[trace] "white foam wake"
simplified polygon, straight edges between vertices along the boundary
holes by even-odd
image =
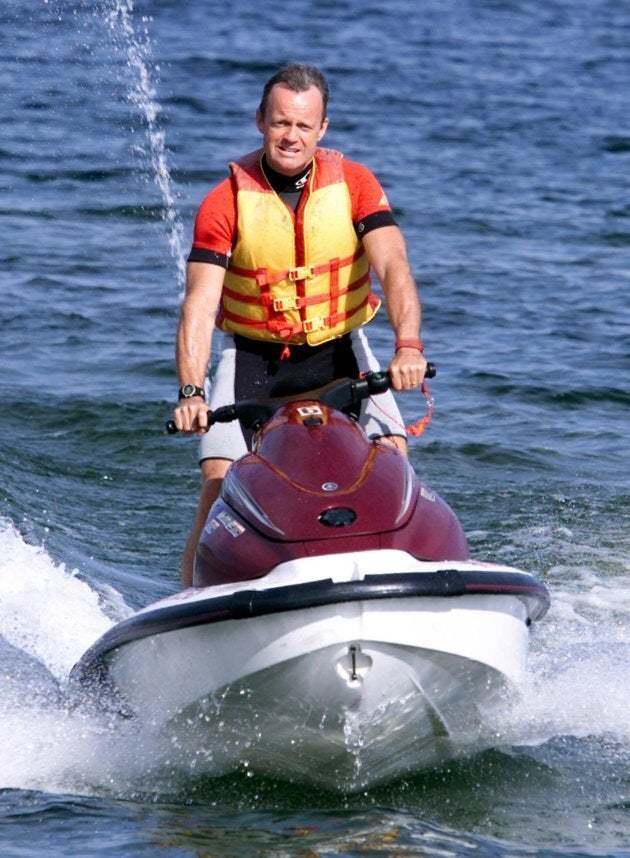
[[[499,727],[506,744],[536,744],[556,736],[591,737],[630,746],[630,713],[627,690],[630,685],[630,579],[625,542],[621,538],[605,548],[582,543],[568,528],[549,530],[539,528],[519,535],[532,556],[539,556],[541,543],[549,542],[555,562],[547,572],[546,582],[551,592],[551,607],[546,617],[532,628],[528,677],[519,702],[503,715]]]
[[[57,681],[63,681],[74,663],[91,643],[113,624],[105,612],[97,593],[77,577],[76,571],[67,571],[63,564],[55,564],[43,548],[27,544],[10,522],[0,520],[0,635],[11,646],[41,663]]]

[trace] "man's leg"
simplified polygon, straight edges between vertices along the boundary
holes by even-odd
[[[192,587],[193,580],[194,560],[198,542],[204,527],[210,508],[219,495],[222,481],[232,461],[224,459],[205,459],[201,463],[202,486],[197,511],[185,548],[182,561],[182,588]]]

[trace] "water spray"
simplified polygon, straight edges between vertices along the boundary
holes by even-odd
[[[177,210],[170,172],[168,166],[164,131],[159,126],[160,107],[152,73],[151,42],[147,26],[150,18],[142,16],[142,33],[137,33],[133,19],[134,13],[133,0],[113,0],[104,17],[111,32],[122,35],[123,48],[127,58],[127,67],[132,77],[128,87],[128,99],[138,110],[146,123],[150,160],[154,180],[161,194],[163,205],[163,219],[165,223],[170,251],[176,263],[178,285],[182,291],[185,281],[185,262],[183,234],[183,225]]]

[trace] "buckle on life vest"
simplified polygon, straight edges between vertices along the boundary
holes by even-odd
[[[287,277],[290,281],[294,281],[306,279],[314,276],[313,267],[305,265],[288,270]]]
[[[326,327],[326,320],[322,317],[317,317],[309,320],[305,320],[302,324],[302,329],[304,333],[311,333],[315,331],[320,330]]]
[[[284,312],[290,310],[298,310],[300,306],[299,301],[297,296],[289,296],[282,298],[274,298],[272,301],[273,310],[277,312]]]

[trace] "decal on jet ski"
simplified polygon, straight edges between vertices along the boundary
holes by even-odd
[[[336,491],[338,488],[338,484],[334,482],[327,482],[322,485],[322,490],[327,492]]]
[[[221,512],[217,517],[220,522],[233,537],[237,537],[245,532],[245,528],[238,522],[225,512]]]
[[[435,493],[423,486],[421,488],[421,496],[427,500],[433,502],[437,501]]]
[[[322,416],[323,412],[321,408],[317,405],[310,405],[306,406],[302,406],[297,408],[297,412],[301,417],[314,416]]]

